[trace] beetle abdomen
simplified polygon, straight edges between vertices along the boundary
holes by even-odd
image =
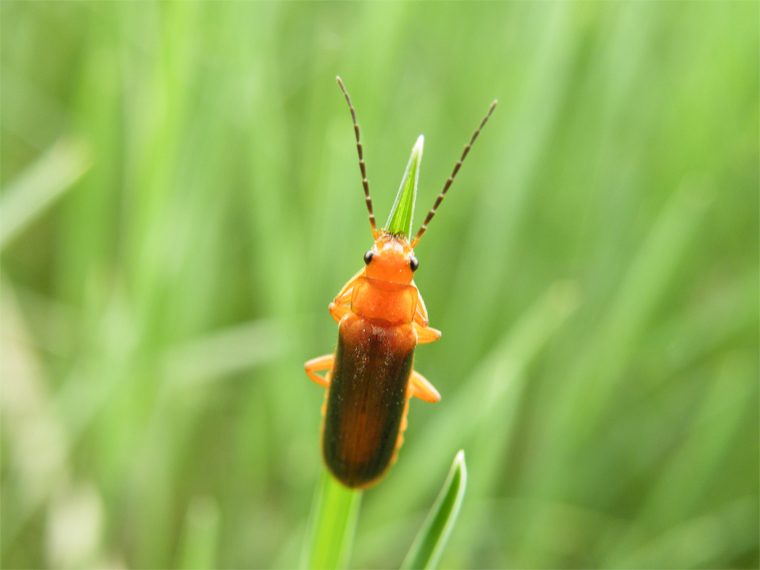
[[[340,321],[338,345],[332,370],[323,427],[323,455],[327,467],[336,478],[349,487],[362,488],[373,485],[393,462],[407,403],[408,387],[412,370],[416,335],[411,324],[385,326],[374,324],[353,313],[349,313]]]

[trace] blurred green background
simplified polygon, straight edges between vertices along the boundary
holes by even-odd
[[[500,567],[758,567],[758,188],[759,10],[757,2],[406,3],[1,2],[2,380],[2,567],[295,567],[318,475],[322,390],[306,378],[302,362],[333,350],[338,331],[326,308],[371,244],[349,112],[333,77],[342,75],[357,110],[378,220],[384,223],[417,135],[426,134],[417,213],[428,209],[492,99],[501,101],[417,251],[417,281],[441,340],[418,349],[416,366],[443,394],[439,405],[412,402],[406,441],[388,478],[364,496],[351,567],[387,568],[399,565],[460,448],[466,450],[469,491],[441,565],[448,568]]]

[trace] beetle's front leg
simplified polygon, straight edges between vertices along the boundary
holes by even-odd
[[[364,275],[366,268],[362,268],[345,284],[329,307],[330,312],[335,321],[339,323],[343,316],[345,316],[350,310],[350,304],[353,291],[353,287],[356,280]]]
[[[417,340],[418,344],[423,344],[433,342],[441,337],[441,332],[428,326],[428,316],[425,304],[419,291],[417,296],[418,300],[413,322],[418,338]]]
[[[330,312],[334,320],[339,323],[344,316],[350,312],[350,304],[353,288],[349,288],[344,295],[340,297],[336,297],[335,301],[329,305]]]

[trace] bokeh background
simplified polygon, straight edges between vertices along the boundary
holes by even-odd
[[[297,565],[321,461],[318,449],[323,392],[303,372],[303,361],[334,350],[337,331],[326,306],[357,268],[371,243],[348,108],[333,78],[340,73],[357,107],[378,221],[387,216],[415,139],[425,133],[418,212],[430,206],[492,99],[500,102],[420,246],[417,281],[442,340],[419,348],[415,366],[443,393],[439,405],[412,402],[406,441],[388,478],[364,496],[351,567],[387,568],[399,565],[460,448],[465,449],[470,481],[461,516],[442,560],[443,568],[758,567],[758,192],[759,8],[757,2],[410,3],[68,2],[1,2],[2,244],[2,567],[218,567],[289,568]]]

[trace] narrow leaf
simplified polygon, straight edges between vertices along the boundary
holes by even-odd
[[[78,179],[85,174],[92,164],[92,157],[89,147],[83,142],[77,139],[65,137],[57,142],[14,180],[3,189],[0,205],[3,214],[2,225],[0,229],[0,244],[3,248],[44,212],[54,201],[75,184]]]
[[[301,562],[301,568],[318,569],[340,569],[346,566],[351,549],[360,507],[362,492],[346,488],[324,470],[318,484],[310,517],[310,523]]]
[[[394,234],[403,234],[407,237],[411,236],[413,216],[417,190],[419,173],[419,166],[422,155],[424,140],[424,136],[420,135],[415,144],[395,201],[390,213],[385,229]]]
[[[461,449],[455,458],[447,479],[426,520],[414,541],[401,567],[403,569],[429,569],[436,568],[451,532],[456,522],[465,492],[467,475],[464,453]]]
[[[217,502],[212,497],[193,497],[188,507],[180,545],[180,552],[177,567],[188,570],[195,569],[213,568],[218,566],[217,557],[220,529],[220,512]]]

